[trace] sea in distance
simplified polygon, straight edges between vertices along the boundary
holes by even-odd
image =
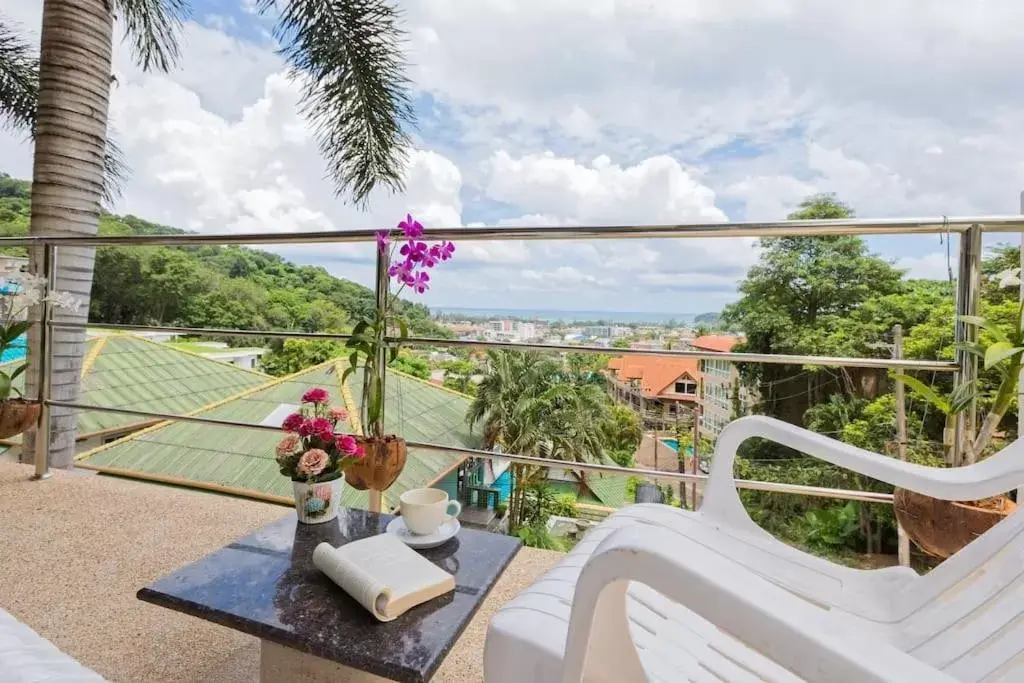
[[[673,321],[679,324],[688,324],[693,322],[696,314],[690,313],[640,312],[605,311],[584,311],[529,309],[473,308],[451,307],[432,307],[431,311],[436,316],[443,315],[452,317],[535,320],[552,322],[557,321],[569,323],[602,321],[610,323],[631,324],[665,324]]]

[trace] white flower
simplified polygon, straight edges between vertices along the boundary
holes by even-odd
[[[55,292],[53,296],[50,299],[51,303],[57,308],[65,309],[70,311],[75,312],[80,308],[82,301],[69,292]]]
[[[1021,267],[1007,269],[993,276],[999,280],[999,286],[1002,288],[1017,286],[1021,286],[1021,281],[1020,277]]]

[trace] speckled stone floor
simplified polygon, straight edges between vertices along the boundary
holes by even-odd
[[[250,683],[258,680],[258,640],[229,629],[138,601],[135,592],[155,579],[287,513],[287,508],[194,491],[98,476],[90,473],[58,472],[46,482],[29,482],[30,466],[0,463],[0,605],[72,656],[112,681],[152,682],[175,681]],[[559,560],[560,554],[525,548],[517,556],[443,664],[434,681],[482,681],[482,653],[487,622],[495,610]]]

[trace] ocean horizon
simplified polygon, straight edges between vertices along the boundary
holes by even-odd
[[[611,323],[657,323],[664,324],[674,320],[678,323],[692,323],[697,314],[693,313],[641,312],[606,311],[586,311],[534,309],[488,308],[449,307],[431,307],[432,314],[437,315],[496,318],[515,318],[527,320],[570,322],[604,321]]]

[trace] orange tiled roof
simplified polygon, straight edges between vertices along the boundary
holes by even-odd
[[[694,348],[719,352],[729,352],[740,340],[736,337],[725,335],[706,335],[694,339],[691,343]]]
[[[645,397],[654,398],[666,390],[679,378],[685,375],[695,382],[698,377],[698,361],[694,359],[665,356],[646,355],[634,357],[617,357],[610,360],[608,366],[619,380],[624,381],[638,379]]]

